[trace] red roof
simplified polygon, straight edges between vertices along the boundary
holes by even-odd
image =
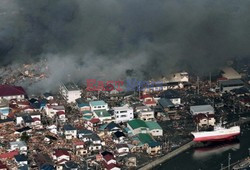
[[[146,101],[143,103],[148,104],[155,104],[157,103],[153,100],[151,101]]]
[[[0,169],[7,169],[7,166],[0,161]]]
[[[146,95],[142,95],[141,98],[142,99],[148,98],[152,98],[152,96],[148,94],[144,94]]]
[[[66,150],[55,150],[54,156],[55,155],[57,157],[59,157],[63,155],[70,156],[69,152]]]
[[[59,165],[64,164],[70,160],[64,159],[61,160],[57,162]]]
[[[20,105],[29,105],[31,104],[27,101],[18,101],[17,104]]]
[[[15,157],[14,156],[18,155],[20,153],[16,150],[14,151],[13,151],[1,154],[0,157],[2,159],[6,159],[7,158],[11,159]]]
[[[32,120],[33,122],[38,121],[40,121],[40,119],[36,117],[32,118]]]
[[[66,113],[63,111],[57,111],[56,114],[59,115],[64,115]]]
[[[221,78],[217,78],[217,81],[228,80],[228,79],[224,77],[219,77]]]
[[[84,145],[84,142],[82,141],[75,141],[74,144],[79,146],[80,145]]]
[[[104,167],[108,170],[110,170],[116,167],[120,168],[119,167],[119,165],[113,163],[109,164],[107,164],[104,160],[103,163]]]
[[[107,162],[111,160],[115,160],[114,156],[109,154],[108,154],[104,156],[103,155],[103,159]]]
[[[89,121],[94,124],[95,123],[99,123],[100,121],[100,119],[96,118],[94,118]]]
[[[26,93],[24,89],[22,87],[18,86],[4,85],[0,85],[0,96],[10,96],[21,95],[25,95]]]

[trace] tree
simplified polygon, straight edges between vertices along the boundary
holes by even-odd
[[[29,139],[30,138],[26,132],[24,132],[23,134],[22,132],[21,139],[21,140],[27,142]]]

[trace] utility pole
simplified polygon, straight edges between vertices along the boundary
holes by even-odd
[[[140,85],[139,83],[138,89],[139,97],[139,101],[141,96],[140,91]]]
[[[230,164],[231,158],[231,154],[229,152],[228,159],[228,170],[230,170]]]
[[[209,85],[211,89],[211,72],[209,72]]]
[[[100,94],[100,90],[98,88],[98,99],[99,101]]]
[[[221,170],[223,170],[223,164],[221,162]]]
[[[199,88],[200,90],[199,83],[199,76],[197,76],[197,93],[199,96]]]

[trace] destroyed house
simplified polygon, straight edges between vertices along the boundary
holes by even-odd
[[[160,105],[162,109],[167,112],[174,109],[175,107],[175,106],[171,101],[171,100],[164,98],[162,98],[158,100],[159,107]]]
[[[244,86],[244,82],[242,80],[238,79],[231,79],[233,80],[229,80],[219,81],[219,86],[222,93],[229,92],[234,89],[242,88]]]
[[[163,91],[160,95],[160,97],[163,98],[170,100],[174,105],[180,105],[181,103],[181,97],[178,91],[171,89],[167,89],[169,90]]]
[[[43,94],[43,97],[48,100],[53,100],[54,98],[52,93],[48,92],[47,92]]]
[[[116,131],[113,135],[113,140],[115,143],[119,143],[123,141],[124,141],[124,140],[126,137],[124,133],[120,131]]]
[[[19,129],[16,129],[15,134],[17,134],[30,133],[32,130],[32,128],[28,127],[23,127]]]

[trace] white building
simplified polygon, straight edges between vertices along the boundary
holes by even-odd
[[[57,126],[55,125],[49,125],[51,126],[47,126],[47,129],[52,133],[57,135],[58,130],[57,132]]]
[[[55,116],[58,112],[65,112],[65,107],[64,106],[50,105],[46,105],[45,108],[46,115],[51,118]]]
[[[81,97],[81,91],[78,86],[74,83],[69,83],[65,84],[62,84],[60,88],[60,92],[61,94],[68,103],[75,102],[75,100]]]
[[[155,120],[154,111],[150,108],[146,106],[141,106],[143,107],[138,107],[136,108],[136,112],[138,112],[138,117],[142,120],[148,121],[151,120]]]
[[[121,107],[115,107],[113,108],[114,112],[115,120],[116,123],[125,122],[126,122],[133,119],[134,117],[133,108],[132,108],[127,105],[125,105]]]
[[[192,115],[197,125],[198,124],[200,127],[205,126],[214,126],[215,124],[215,119],[214,115],[215,113],[214,108],[210,105],[199,105],[195,106],[191,106],[190,108],[190,112]]]
[[[77,129],[71,125],[69,123],[68,125],[64,125],[63,127],[64,133],[66,139],[70,139],[77,138]]]
[[[25,142],[23,141],[16,141],[14,142],[10,142],[10,151],[17,150],[21,153],[27,153],[27,146]]]
[[[91,111],[102,110],[108,110],[108,104],[106,103],[102,100],[98,101],[93,101],[89,102],[89,103],[91,110]]]

